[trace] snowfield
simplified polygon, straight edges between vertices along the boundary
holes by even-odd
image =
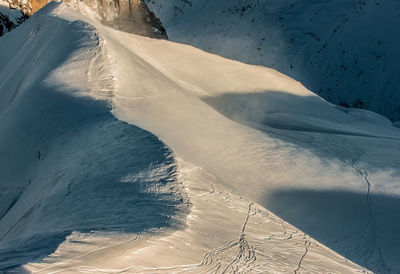
[[[383,116],[364,110],[343,108],[329,103],[305,88],[302,84],[272,69],[244,64],[204,52],[190,46],[138,36],[110,29],[77,13],[62,3],[51,3],[18,28],[0,39],[0,240],[0,271],[14,273],[161,273],[330,272],[335,273],[400,272],[400,156],[400,129]]]

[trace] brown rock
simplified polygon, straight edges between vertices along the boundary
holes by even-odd
[[[105,25],[112,27],[119,30],[153,38],[168,39],[166,32],[159,19],[148,9],[146,4],[141,0],[64,0],[66,4],[87,16],[100,21]],[[26,1],[16,0],[11,0],[13,6],[19,7],[25,15],[30,16],[47,4],[50,0],[30,0]]]

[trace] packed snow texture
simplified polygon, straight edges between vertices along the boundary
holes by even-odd
[[[328,103],[294,80],[272,69],[244,64],[204,52],[190,46],[142,37],[114,30],[81,16],[63,4],[52,3],[36,14],[25,24],[0,39],[0,108],[0,210],[0,269],[46,273],[93,272],[245,272],[295,272],[304,271],[345,273],[354,271],[399,272],[400,219],[400,130],[384,117],[365,110],[345,108]]]
[[[227,0],[215,1],[193,0],[145,0],[149,7],[161,20],[168,33],[170,40],[195,46],[207,51],[244,62],[272,67],[300,81],[313,91],[329,101],[342,106],[368,109],[381,114],[395,121],[400,120],[400,51],[400,37],[398,33],[400,22],[400,2],[396,0],[283,0],[279,1],[269,0]]]

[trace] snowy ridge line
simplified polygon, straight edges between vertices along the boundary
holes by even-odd
[[[96,48],[92,50],[94,55],[91,59],[89,65],[87,74],[88,76],[89,86],[91,95],[95,97],[106,100],[110,102],[112,97],[115,96],[118,86],[117,78],[112,69],[112,58],[107,49],[106,45],[106,41],[96,29],[93,25],[94,30],[93,31],[95,35],[98,42]]]
[[[177,80],[174,76],[175,72],[172,70],[166,72],[168,73],[164,73],[165,69],[164,66],[166,65],[155,58],[150,54],[148,54],[152,52],[146,52],[146,48],[142,45],[132,39],[133,41],[128,45],[133,45],[132,48],[129,48],[135,56],[135,62],[142,63],[143,61],[153,69],[154,69],[159,73],[161,73],[162,77],[166,77],[168,80],[172,80],[175,85],[176,83],[179,87],[175,94],[178,94],[182,87]],[[222,252],[230,249],[238,244],[237,241],[239,240],[232,240],[227,242],[227,244],[222,246],[216,250],[218,255]],[[167,93],[160,94],[158,90],[154,90],[154,93],[149,96],[137,97],[129,97],[135,100],[144,99],[148,99],[161,96]],[[218,265],[214,265],[213,267],[214,271],[216,269],[220,270],[220,263],[218,258],[214,259],[212,254],[216,254],[214,252],[210,252],[210,256],[207,257],[213,262],[217,261]],[[187,87],[186,94],[183,95],[189,98],[188,91],[192,91],[190,87]],[[211,193],[213,193],[213,189],[209,192],[202,195],[207,196]],[[138,123],[143,123],[140,121],[131,121],[133,124]],[[155,129],[150,128],[146,128],[151,131]],[[126,98],[128,97],[121,96],[121,98]],[[165,104],[169,104],[168,100]],[[132,89],[133,93],[136,90]],[[293,265],[292,269],[296,268]],[[166,95],[162,98],[165,99]],[[296,265],[297,267],[297,260]],[[237,256],[237,254],[234,255]],[[232,258],[235,259],[235,257]]]
[[[29,64],[23,74],[20,81],[18,82],[16,90],[13,93],[8,105],[11,105],[15,99],[19,94],[20,88],[23,83],[26,76],[30,74],[33,69],[34,65],[41,59],[45,53],[46,47],[42,47],[37,53],[34,58]],[[94,82],[91,78],[91,71],[95,67],[92,65],[100,60],[100,57],[102,61],[101,54],[104,48],[99,45],[102,40],[96,32],[93,32],[98,42],[98,47],[92,49],[94,53],[94,57],[91,59],[88,74],[88,78],[89,82]],[[40,205],[41,201],[38,201],[28,209],[17,221],[17,222],[10,226],[8,230],[4,234],[0,235],[0,241],[2,241],[20,222],[24,220],[25,217],[30,215],[33,210]],[[41,28],[41,24],[39,22],[36,27],[29,33],[28,41],[34,38]],[[105,76],[101,77],[102,83],[99,85],[103,85],[103,81],[107,82],[108,78]],[[103,74],[108,70],[100,69],[96,71]],[[81,22],[91,27],[89,28],[95,29],[93,26],[85,22]],[[2,218],[6,216],[8,212],[12,207],[12,205],[8,211],[3,214]],[[51,23],[56,25],[56,27],[60,24],[56,21]],[[56,14],[60,14],[62,10],[56,10]],[[50,22],[46,17],[44,21],[50,23]]]
[[[25,255],[25,251],[19,246],[11,246],[10,250],[2,243],[10,239],[24,240],[25,236],[27,240],[25,245],[31,248],[33,244],[29,240],[34,241],[36,236],[40,234],[47,237],[46,233],[53,233],[57,238],[61,234],[78,231],[80,233],[86,229],[93,229],[94,233],[103,229],[112,231],[116,230],[122,234],[130,233],[129,229],[134,228],[132,235],[133,239],[117,243],[119,241],[105,241],[100,248],[88,247],[94,250],[88,251],[86,247],[81,251],[72,252],[73,258],[66,256],[62,249],[64,246],[58,249],[63,243],[70,244],[74,242],[66,240],[59,245],[55,251],[52,246],[38,255],[50,257],[50,263],[45,262],[41,265],[44,269],[34,269],[33,272],[46,272],[51,269],[73,263],[77,260],[97,252],[101,252],[105,249],[114,247],[137,240],[138,236],[135,225],[131,220],[136,218],[123,219],[130,207],[126,207],[118,211],[118,217],[121,223],[113,222],[111,215],[106,216],[107,210],[102,211],[101,207],[112,199],[114,195],[104,195],[96,207],[104,216],[97,216],[91,212],[88,217],[95,216],[93,222],[84,218],[79,218],[80,214],[85,215],[85,210],[90,210],[90,206],[97,203],[97,199],[80,199],[79,194],[90,188],[90,180],[104,170],[102,177],[110,176],[107,180],[109,184],[113,183],[127,185],[133,182],[122,182],[119,176],[127,175],[123,173],[132,172],[128,175],[137,173],[140,177],[138,181],[148,179],[145,191],[156,194],[158,205],[165,203],[171,196],[171,203],[164,207],[168,218],[173,221],[167,221],[180,228],[182,215],[176,216],[171,208],[175,208],[175,203],[179,206],[186,207],[185,201],[174,195],[181,191],[180,186],[174,186],[176,182],[176,174],[175,169],[176,163],[173,159],[172,152],[153,135],[138,128],[118,120],[111,114],[107,104],[97,101],[110,100],[113,93],[116,89],[116,78],[110,69],[111,58],[104,45],[105,41],[92,25],[82,20],[66,20],[62,18],[63,6],[58,6],[51,15],[38,15],[32,18],[32,23],[26,25],[9,36],[20,52],[28,54],[33,58],[26,58],[29,63],[20,57],[24,73],[28,69],[27,73],[16,74],[26,90],[18,95],[19,99],[14,102],[15,109],[20,112],[19,103],[28,96],[36,97],[30,105],[37,107],[25,111],[32,112],[32,117],[42,110],[46,115],[55,109],[56,116],[43,117],[44,123],[48,122],[50,126],[45,127],[45,133],[39,137],[35,136],[31,138],[43,138],[44,146],[54,141],[56,145],[47,147],[43,150],[35,147],[42,145],[35,143],[25,151],[29,158],[33,154],[32,164],[37,164],[40,175],[32,179],[35,190],[30,189],[21,191],[24,196],[16,205],[10,204],[13,211],[5,222],[0,223],[3,228],[0,234],[2,245],[0,252],[0,271],[10,267],[21,267],[26,263],[43,263],[34,251]],[[136,153],[124,154],[120,151],[128,150],[135,151],[135,147],[131,140],[136,140],[144,147],[144,151],[150,151],[145,148],[154,148],[159,150],[153,152],[147,163],[145,157],[140,159],[140,164],[135,163]],[[52,125],[55,121],[61,121],[62,126],[70,126],[68,136],[63,135],[64,131],[59,132],[56,127],[54,131],[58,133],[55,141],[46,135],[47,131],[53,131]],[[72,144],[76,146],[69,147],[69,152],[75,149],[81,145],[79,137],[88,141],[74,157],[69,158],[69,153],[64,154],[56,154]],[[141,228],[139,232],[153,229],[152,225],[163,229],[164,223],[157,221],[150,225],[146,224],[147,218],[142,223],[138,222],[137,227]],[[40,69],[51,67],[41,76],[39,68],[24,84],[25,76],[32,67],[37,65]],[[110,168],[118,170],[114,165],[123,161],[134,163],[122,171],[114,171]],[[95,159],[96,164],[91,164],[90,159],[78,156],[87,155],[101,155],[109,149],[108,154]],[[70,207],[72,212],[74,207],[80,207],[72,213],[67,213],[65,219],[61,214],[53,218],[52,213],[59,210],[65,213]],[[140,201],[140,196],[136,202],[151,206],[152,199],[142,194],[144,201]],[[81,180],[70,179],[75,174],[85,173],[87,171],[88,176]],[[117,133],[111,141],[105,144],[98,142],[98,137],[104,139]],[[3,186],[7,195],[7,184],[4,188],[3,183],[7,183],[1,175],[0,197],[3,197]],[[72,110],[76,112],[76,116],[72,115],[72,122],[65,118],[65,113]],[[102,195],[101,190],[109,185],[102,185],[89,194]],[[45,209],[50,208],[40,222],[35,222],[35,217],[40,215]],[[118,195],[115,206],[120,206],[118,202],[127,202],[122,195]],[[32,128],[23,129],[31,132],[40,128],[34,121]],[[51,225],[51,220],[57,220],[63,218],[62,224]],[[58,239],[48,237],[50,244],[59,244]],[[12,70],[10,75],[4,74],[6,81],[15,77]],[[0,149],[3,153],[3,146],[8,144],[9,139],[6,138]],[[65,45],[67,49],[60,53],[57,49]],[[52,107],[64,103],[65,109]],[[86,122],[87,127],[83,130],[79,126]],[[61,144],[56,142],[65,137],[66,141]],[[32,250],[40,250],[41,246],[35,245]],[[5,158],[0,158],[0,167],[4,163]],[[15,39],[19,37],[28,37],[28,42],[24,39]],[[26,235],[18,232],[26,228]],[[129,190],[136,194],[134,185]],[[96,168],[83,168],[85,164]],[[125,188],[125,186],[114,186],[118,193],[118,187]],[[54,99],[46,101],[46,95]],[[163,196],[164,192],[172,195],[167,197]],[[55,206],[51,206],[49,200],[55,202]],[[48,66],[55,59],[54,66]],[[73,199],[77,199],[71,204],[67,203]],[[34,195],[36,191],[44,195]],[[61,260],[56,257],[60,254],[62,255]],[[46,57],[46,50],[51,51]],[[51,157],[58,158],[52,162]],[[65,40],[61,39],[60,36],[65,36]],[[59,58],[49,58],[55,55]],[[89,97],[93,97],[99,100],[93,100]],[[77,169],[74,163],[79,163]],[[101,179],[95,182],[101,184]],[[18,49],[19,41],[22,46]],[[17,141],[24,142],[25,138]],[[49,161],[51,166],[46,168]],[[68,33],[61,33],[64,29]],[[17,84],[17,91],[21,84]],[[36,72],[39,76],[34,78]],[[27,156],[23,154],[18,158]],[[39,50],[34,50],[36,45]],[[0,123],[0,128],[5,125]],[[2,87],[0,94],[4,92]],[[1,123],[6,119],[0,119]],[[159,151],[161,157],[157,157]],[[147,170],[146,164],[150,164]],[[72,176],[66,177],[67,173]],[[15,90],[9,88],[10,92]],[[36,104],[41,103],[38,108]],[[15,60],[20,56],[16,55]],[[16,125],[19,126],[18,119]],[[32,82],[31,86],[27,85]],[[137,207],[145,207],[141,205]],[[59,254],[55,254],[60,250]],[[54,252],[51,254],[46,252]],[[78,218],[73,218],[78,215]]]
[[[56,30],[45,24],[37,37],[45,41],[50,32],[69,38],[61,44],[57,38],[51,45],[52,50],[67,45],[62,52],[55,51],[54,58],[43,58],[43,63],[59,58],[67,62],[55,63],[51,71],[48,94],[66,91],[50,103],[64,105],[70,96],[72,103],[88,103],[65,105],[66,111],[76,112],[78,123],[88,122],[81,127],[65,127],[68,132],[78,133],[53,145],[61,149],[60,153],[42,150],[42,157],[35,155],[36,144],[26,153],[42,168],[32,187],[37,190],[31,194],[33,202],[47,182],[46,174],[60,182],[60,188],[54,190],[53,200],[43,195],[47,212],[38,210],[38,219],[28,219],[26,224],[38,224],[38,232],[57,226],[58,215],[51,204],[59,204],[66,214],[58,229],[77,230],[75,234],[56,242],[55,251],[43,259],[28,258],[20,265],[29,270],[55,273],[60,271],[117,273],[148,272],[240,273],[253,272],[323,272],[327,270],[338,273],[362,272],[371,265],[356,266],[358,256],[345,258],[346,244],[365,255],[371,246],[368,241],[372,233],[358,236],[367,241],[342,241],[339,234],[329,235],[328,240],[336,240],[345,248],[337,249],[341,255],[333,251],[329,241],[282,214],[267,202],[278,190],[315,189],[319,198],[319,185],[334,190],[347,185],[361,197],[358,212],[364,219],[344,231],[361,232],[358,228],[368,222],[364,201],[365,183],[376,182],[372,168],[366,182],[360,183],[360,176],[341,161],[354,156],[354,147],[344,142],[351,137],[339,137],[330,131],[320,134],[293,131],[298,126],[322,123],[322,129],[359,129],[363,132],[378,132],[382,120],[359,113],[361,122],[373,120],[364,127],[350,115],[339,112],[295,82],[274,71],[241,64],[188,47],[164,41],[157,41],[112,30],[76,14],[62,4],[53,4],[58,8],[55,15],[40,14],[43,18],[61,22]],[[287,138],[270,137],[276,131],[267,127],[262,131],[248,123],[243,126],[231,119],[247,111],[262,127],[265,118],[284,126]],[[100,227],[115,229],[89,236],[78,226],[82,210],[87,208],[90,216],[97,212]],[[312,217],[312,210],[301,210],[301,192],[280,200],[302,221]],[[352,137],[363,153],[363,148],[381,144],[377,138]],[[131,194],[126,187],[135,187],[141,184],[155,196]],[[57,108],[52,112],[44,107],[43,114],[52,122],[62,110]],[[8,223],[4,223],[4,231],[28,210],[27,205]],[[136,125],[148,131],[137,140],[131,125]],[[331,228],[343,222],[323,222],[323,217],[310,218]],[[151,217],[165,210],[166,225]],[[175,206],[184,208],[181,220],[175,217]],[[202,101],[203,89],[211,94],[210,102]],[[330,153],[313,152],[314,146],[326,148]],[[383,132],[398,137],[388,126],[382,126]],[[61,160],[54,170],[45,165],[54,163],[53,158]],[[85,121],[79,112],[93,114]],[[80,158],[68,153],[79,149]],[[37,106],[47,105],[45,100],[37,100]],[[24,41],[25,35],[17,35],[15,40]],[[215,110],[227,108],[226,116]],[[340,217],[346,214],[346,208],[341,207]],[[137,145],[138,149],[127,150],[129,145]],[[128,242],[135,235],[141,235],[136,241]],[[383,249],[385,245],[384,239],[378,234]],[[341,143],[343,151],[338,151],[337,142]],[[118,212],[107,214],[115,206]],[[133,215],[123,215],[127,208]],[[141,150],[147,147],[153,148],[155,142],[155,150]],[[273,114],[287,111],[285,116]],[[321,119],[316,121],[312,118],[319,115]],[[29,30],[35,27],[28,23]]]
[[[191,84],[181,79],[171,71],[163,64],[151,56],[141,53],[146,50],[141,44],[135,41],[131,41],[135,46],[132,52],[134,54],[153,69],[159,73],[164,77],[173,83],[176,87],[175,89],[169,90],[152,95],[141,97],[131,97],[122,95],[117,92],[114,96],[122,99],[129,100],[142,100],[164,96],[168,94],[179,92],[183,93],[188,90],[196,93],[202,96],[211,96],[211,94],[202,88],[196,85]],[[112,65],[116,64],[116,62],[111,62]],[[234,62],[240,62],[232,60]]]

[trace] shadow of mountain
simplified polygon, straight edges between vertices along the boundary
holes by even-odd
[[[365,167],[369,170],[384,172],[389,169],[400,174],[400,162],[398,158],[398,147],[400,147],[400,131],[385,118],[371,112],[357,109],[345,109],[330,104],[315,96],[299,96],[277,91],[266,91],[258,93],[228,93],[221,96],[203,98],[204,101],[229,119],[261,131],[268,135],[299,147],[299,151],[306,149],[325,162],[339,160],[353,172],[357,172],[349,163]],[[282,189],[265,195],[259,202],[265,207],[338,253],[367,268],[377,272],[386,272],[391,268],[399,272],[400,242],[400,198],[393,192],[393,197],[372,193],[375,182],[371,182],[370,204],[367,203],[367,196],[363,193],[353,193],[340,190],[332,191],[293,189]],[[314,185],[317,190],[326,186]],[[393,175],[393,180],[400,175]],[[343,188],[347,187],[344,181]]]
[[[393,265],[400,256],[400,233],[400,198],[398,197],[377,194],[371,195],[372,207],[371,217],[369,214],[364,194],[341,191],[320,191],[296,189],[282,190],[267,194],[264,199],[266,207],[282,218],[330,248],[356,263],[379,273],[399,270],[399,264],[395,265],[396,269],[392,269],[386,264]]]
[[[257,129],[273,137],[298,145],[311,151],[319,157],[324,158],[337,158],[342,161],[353,160],[352,156],[362,154],[364,149],[372,145],[376,147],[389,146],[396,147],[400,141],[400,129],[393,127],[391,122],[382,116],[369,111],[358,109],[348,109],[333,105],[316,96],[300,96],[280,91],[266,91],[254,93],[228,93],[215,97],[207,97],[201,98],[209,105],[229,119],[249,127]],[[400,169],[400,163],[397,159],[397,154],[385,156],[393,157],[393,161],[385,161],[384,164],[380,161],[373,162],[373,167]],[[327,146],[327,143],[335,144],[331,147]],[[345,155],[353,155],[349,158]]]
[[[394,0],[381,2],[367,1],[362,2],[339,0],[302,0],[294,2],[254,1],[250,3],[246,1],[221,1],[217,4],[210,2],[202,4],[195,1],[171,1],[175,4],[165,4],[161,1],[146,0],[150,8],[154,10],[163,22],[172,40],[176,42],[187,43],[209,52],[242,62],[270,67],[298,80],[330,102],[352,107],[369,109],[395,120],[400,120],[399,95],[398,88],[400,83],[398,78],[394,77],[400,70],[399,56],[396,50],[400,47],[400,40],[395,27],[398,23],[399,2]],[[371,29],[380,34],[379,38],[370,35]]]
[[[183,226],[183,220],[178,217],[188,211],[176,178],[176,165],[173,152],[154,135],[137,127],[118,120],[111,114],[109,106],[105,103],[84,97],[71,96],[39,84],[16,99],[0,116],[0,130],[2,134],[0,138],[0,188],[2,197],[0,205],[0,212],[4,212],[0,221],[0,271],[22,271],[17,267],[41,259],[54,252],[60,244],[73,232],[87,233],[97,231],[124,233],[139,233],[161,228],[177,228]]]

